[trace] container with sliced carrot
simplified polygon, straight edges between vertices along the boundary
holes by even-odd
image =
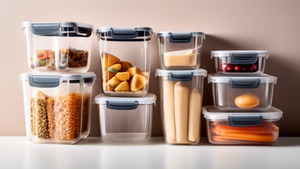
[[[209,142],[213,144],[274,144],[278,140],[279,130],[279,121],[282,116],[282,111],[276,108],[272,107],[266,112],[229,112],[220,112],[217,108],[210,106],[212,107],[203,107],[202,112],[207,121],[207,131]]]

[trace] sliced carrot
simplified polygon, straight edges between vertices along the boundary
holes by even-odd
[[[226,138],[226,139],[231,138],[229,139],[242,140],[250,141],[267,142],[272,142],[274,141],[274,137],[272,133],[270,134],[261,134],[245,133],[228,133],[224,132],[220,135],[222,136]]]
[[[262,126],[258,126],[242,127],[234,127],[226,125],[218,125],[220,126],[216,126],[216,133],[220,133],[225,132],[230,133],[228,132],[239,133],[252,133],[267,134],[272,133],[273,130],[271,128]]]

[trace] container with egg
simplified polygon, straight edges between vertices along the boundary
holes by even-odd
[[[255,50],[227,50],[221,51],[217,50],[219,51],[211,51],[211,58],[215,58],[215,64],[216,72],[220,74],[227,75],[246,75],[261,74],[264,72],[266,61],[267,60],[269,56],[269,52],[267,51]]]
[[[170,70],[191,70],[200,68],[201,58],[201,52],[203,44],[203,40],[205,39],[205,34],[201,32],[159,32],[157,36],[158,36],[159,47],[159,51],[161,66],[163,69]]]
[[[207,71],[203,69],[193,70],[167,70],[157,69],[156,74],[159,78],[161,113],[164,136],[166,143],[171,144],[197,144],[200,140],[200,132],[201,112],[203,89],[203,84],[204,78],[207,74]]]
[[[258,75],[254,76],[227,76],[216,74],[209,74],[208,77],[208,83],[212,83],[213,93],[213,99],[215,107],[222,111],[242,111],[246,110],[257,111],[266,111],[270,108],[272,103],[273,95],[274,83],[276,85],[277,77],[272,76],[265,74]]]
[[[103,94],[100,94],[95,97],[95,102],[98,106],[101,129],[101,136],[103,141],[107,143],[142,143],[148,141],[151,136],[153,106],[156,102],[156,95],[149,93],[143,97],[109,97]]]
[[[91,35],[93,31],[93,26],[86,24],[74,22],[52,22],[48,23],[44,22],[22,22],[22,28],[26,37],[27,48],[28,64],[29,68],[35,71],[77,72],[78,73],[87,72],[90,66],[91,58]]]
[[[129,28],[107,27],[101,27],[97,29],[96,34],[99,41],[100,55],[101,64],[102,70],[102,81],[103,91],[105,95],[110,96],[122,96],[137,97],[145,96],[148,92],[150,72],[150,47],[151,37],[153,33],[151,28],[145,27]]]
[[[89,73],[70,74],[60,74],[24,73],[19,76],[22,81],[24,97],[25,116],[26,124],[26,133],[27,137],[31,142],[38,143],[56,143],[73,144],[82,139],[85,139],[89,134],[90,130],[91,108],[91,101],[92,87],[96,78],[95,73],[87,72]]]
[[[209,106],[207,107],[203,107],[202,110],[203,115],[206,120],[207,132],[209,142],[213,144],[274,144],[278,140],[279,130],[279,121],[282,116],[282,111],[273,107],[271,107],[268,111],[264,112],[254,112],[250,111],[242,112],[221,112],[213,106]]]

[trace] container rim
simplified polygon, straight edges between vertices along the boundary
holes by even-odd
[[[228,83],[232,80],[252,80],[259,79],[260,81],[260,83],[272,83],[276,84],[277,82],[277,77],[266,74],[257,75],[241,76],[228,76],[222,75],[215,73],[208,75],[208,83]]]
[[[211,58],[214,57],[229,57],[235,54],[256,54],[258,58],[259,57],[264,57],[268,58],[269,56],[269,52],[265,50],[214,50],[216,51],[211,51]]]
[[[19,79],[23,81],[28,81],[28,77],[31,75],[47,77],[48,76],[61,76],[59,77],[63,80],[80,80],[84,78],[88,78],[90,77],[96,79],[97,78],[94,72],[78,73],[58,73],[50,72],[52,73],[40,72],[31,72],[29,73],[24,73],[20,74]]]
[[[193,76],[201,76],[206,77],[207,75],[207,71],[205,69],[189,70],[170,70],[156,69],[156,72],[155,77],[158,76],[160,77],[165,76],[169,76],[171,74],[182,74],[193,73]]]
[[[146,96],[142,97],[112,97],[106,96],[106,95],[102,93],[97,95],[94,100],[96,104],[102,105],[106,104],[106,101],[114,101],[123,102],[121,101],[128,102],[132,102],[137,101],[139,105],[148,104],[156,104],[156,95],[152,94],[153,93],[148,93]]]
[[[271,107],[268,111],[262,112],[258,112],[252,111],[254,112],[249,111],[241,112],[222,112],[213,106],[206,106],[202,108],[202,113],[205,119],[213,121],[216,120],[227,120],[228,118],[228,116],[258,116],[258,115],[262,116],[262,119],[269,120],[280,120],[282,117],[283,112],[280,110],[274,107]]]

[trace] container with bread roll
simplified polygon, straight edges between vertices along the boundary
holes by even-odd
[[[200,140],[200,131],[201,121],[200,119],[202,102],[203,90],[203,81],[207,74],[207,71],[203,69],[193,70],[167,70],[157,69],[156,74],[159,78],[160,95],[161,113],[162,123],[164,134],[165,142],[169,144],[197,144]]]
[[[277,77],[272,76],[267,74],[256,75],[250,76],[228,76],[216,74],[209,74],[208,77],[208,83],[212,83],[213,99],[215,107],[222,111],[267,111],[271,107],[273,98],[273,92],[274,86],[277,81]]]
[[[261,74],[264,72],[265,68],[266,62],[269,56],[269,52],[268,51],[256,50],[223,50],[225,51],[219,50],[221,51],[211,51],[211,58],[215,58],[215,64],[216,72],[223,75],[246,75]]]
[[[151,61],[150,56],[150,49],[151,39],[153,32],[151,28],[147,27],[134,27],[130,28],[122,27],[99,27],[96,32],[97,38],[99,42],[100,56],[102,71],[102,87],[104,95],[116,97],[118,96],[133,97],[140,97],[144,96],[148,93],[150,73],[150,65]]]
[[[201,54],[203,43],[204,38],[205,40],[205,34],[202,32],[171,32],[166,31],[166,32],[158,32],[159,53],[161,62],[161,68],[168,70],[188,70],[199,69],[201,62]]]
[[[75,22],[22,22],[22,28],[24,33],[26,37],[27,48],[28,64],[29,68],[35,71],[52,72],[67,72],[82,73],[87,72],[90,66],[91,58],[91,35],[93,32],[93,26],[91,25]]]
[[[41,73],[24,73],[20,75],[23,86],[24,105],[26,126],[26,135],[29,140],[34,143],[50,143],[69,144],[73,144],[87,137],[90,131],[91,111],[91,105],[92,87],[96,78],[94,73],[89,72],[87,73],[82,73],[74,74],[76,73],[61,74],[53,73],[49,74]]]
[[[98,108],[100,121],[100,127],[102,140],[107,143],[124,143],[128,144],[143,143],[147,142],[151,136],[152,123],[153,105],[155,106],[156,102],[156,96],[149,92],[146,96],[142,97],[109,97],[103,94],[100,94],[95,97],[95,102]]]
[[[262,112],[253,112],[249,111],[241,112],[222,112],[212,106],[208,106],[202,108],[203,115],[206,120],[207,132],[209,142],[213,144],[274,144],[278,140],[279,130],[279,121],[282,117],[283,112],[277,108],[271,107],[268,111]]]

